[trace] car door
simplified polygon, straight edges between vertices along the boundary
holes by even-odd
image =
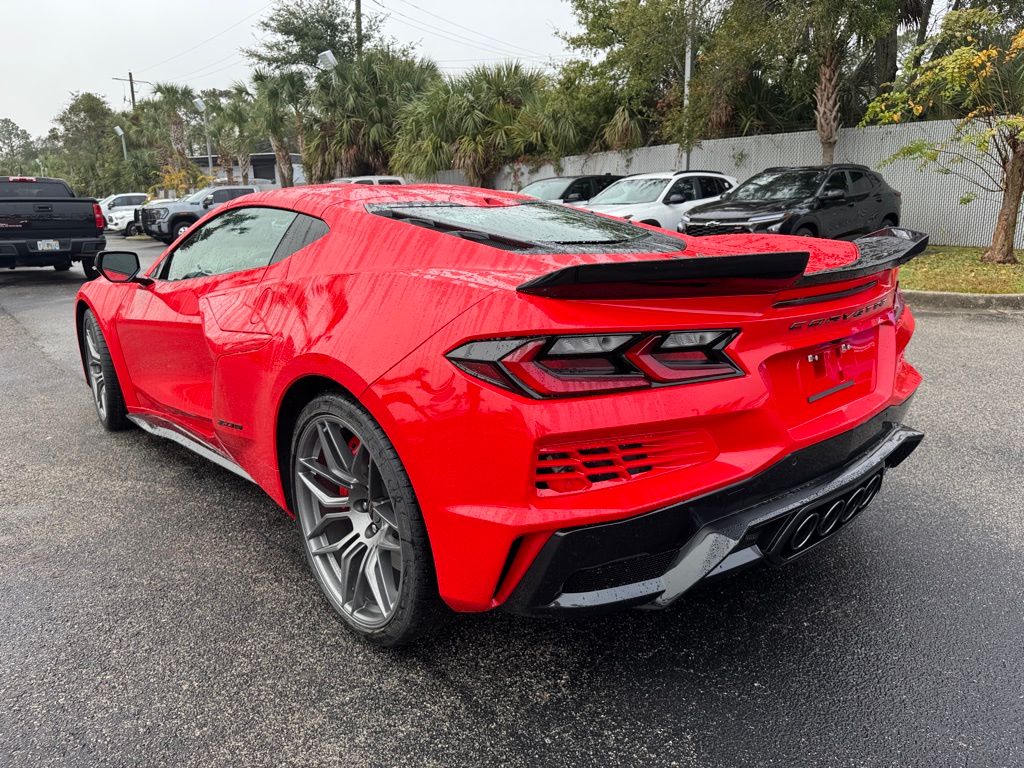
[[[873,231],[882,219],[880,196],[876,196],[867,173],[857,170],[849,170],[848,175],[850,184],[849,199],[854,204],[853,220],[856,224],[858,233],[863,234]]]
[[[262,207],[239,207],[225,211],[196,229],[160,262],[151,285],[138,286],[126,300],[117,319],[117,332],[131,380],[143,407],[208,442],[213,442],[213,374],[217,357],[230,351],[232,345],[264,344],[266,337],[255,310],[260,283],[280,241],[298,214],[291,211]]]
[[[669,188],[662,198],[662,200],[666,207],[665,213],[659,215],[661,226],[674,231],[681,220],[682,214],[699,200],[700,190],[696,176],[688,176],[676,180]],[[675,202],[670,202],[677,196],[681,196],[682,200]]]
[[[819,235],[828,238],[841,238],[857,232],[859,228],[859,224],[856,219],[855,205],[849,198],[850,191],[848,178],[845,170],[836,170],[829,175],[822,188],[818,217],[820,229]],[[830,197],[834,190],[841,190],[843,194],[839,197]]]

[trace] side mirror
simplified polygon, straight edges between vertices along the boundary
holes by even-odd
[[[833,188],[832,189],[826,190],[823,196],[825,200],[838,200],[846,198],[846,193],[843,189]]]
[[[212,206],[214,202],[213,194],[206,196],[202,201],[203,208],[208,208]]]
[[[139,257],[135,252],[123,251],[102,251],[96,258],[95,264],[96,268],[104,278],[111,282],[120,283],[136,282],[142,284],[149,284],[153,282],[147,278],[141,278],[137,277],[140,267]]]
[[[683,203],[688,201],[685,195],[677,192],[678,193],[674,193],[667,198],[666,203],[672,205]]]
[[[581,193],[575,192],[570,194],[564,198],[564,202],[579,202],[585,199]]]

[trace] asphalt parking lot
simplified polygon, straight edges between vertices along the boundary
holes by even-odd
[[[844,535],[782,570],[748,570],[699,587],[666,612],[631,612],[584,620],[528,620],[500,614],[458,617],[431,643],[399,653],[374,651],[352,640],[318,594],[290,521],[253,486],[177,447],[137,431],[111,435],[99,428],[78,360],[71,321],[72,298],[83,277],[78,269],[0,271],[0,741],[0,766],[110,765],[339,765],[1024,766],[1024,444],[1022,314],[921,314],[911,355],[926,377],[907,421],[927,434],[919,451],[893,473],[873,506]],[[148,264],[163,248],[132,240]]]

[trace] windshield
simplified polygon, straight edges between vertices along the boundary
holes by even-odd
[[[551,178],[536,181],[526,186],[520,190],[520,194],[529,196],[544,200],[552,201],[561,199],[566,189],[569,180],[562,178]]]
[[[396,217],[452,231],[466,231],[497,237],[524,244],[602,244],[621,243],[646,237],[648,233],[644,230],[624,222],[602,217],[580,210],[546,203],[529,202],[517,205],[480,207],[442,204],[380,206],[374,210]]]
[[[635,179],[623,179],[612,184],[588,201],[592,205],[623,205],[655,202],[671,179],[661,178],[637,178]]]
[[[207,187],[209,188],[204,188],[182,199],[181,202],[192,203],[197,203],[202,201],[207,195],[213,193],[213,187]]]
[[[725,198],[731,200],[752,201],[784,200],[810,197],[816,194],[825,176],[825,170],[783,170],[779,171],[766,171],[751,178],[727,194]]]

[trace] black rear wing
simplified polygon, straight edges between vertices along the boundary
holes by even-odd
[[[855,240],[861,256],[852,263],[835,269],[804,275],[809,258],[808,252],[777,252],[719,257],[705,257],[583,265],[564,268],[528,281],[517,288],[518,292],[530,295],[564,299],[613,299],[762,294],[771,294],[790,288],[838,282],[878,273],[902,265],[923,251],[928,243],[928,235],[903,228],[885,228]]]

